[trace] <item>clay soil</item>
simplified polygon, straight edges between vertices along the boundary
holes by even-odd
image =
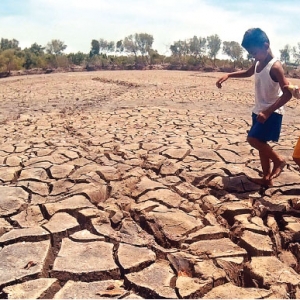
[[[251,111],[254,100],[254,79],[229,79],[220,90],[214,84],[223,73],[211,73],[180,71],[154,71],[109,71],[61,73],[2,78],[0,84],[0,296],[14,298],[99,298],[103,297],[134,298],[240,298],[287,298],[300,296],[300,237],[300,171],[292,159],[293,148],[300,134],[300,100],[292,99],[286,106],[280,141],[271,145],[287,160],[287,165],[272,187],[262,187],[252,182],[249,178],[262,176],[258,153],[245,141],[251,122]],[[291,79],[292,83],[300,85],[300,79]]]

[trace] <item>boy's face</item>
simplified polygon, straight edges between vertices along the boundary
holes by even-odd
[[[249,47],[249,49],[247,49],[248,53],[253,57],[254,57],[256,61],[264,61],[266,58],[268,54],[269,45],[266,44],[262,47],[258,47],[252,46],[254,47]]]

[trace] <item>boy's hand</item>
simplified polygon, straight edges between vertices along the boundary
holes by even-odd
[[[270,115],[267,111],[262,111],[264,112],[260,112],[257,116],[257,118],[256,118],[258,122],[263,123],[268,119]]]
[[[216,82],[216,86],[219,88],[221,88],[222,87],[222,83],[226,81],[228,78],[228,74],[227,74],[223,76]]]
[[[292,96],[296,98],[296,99],[300,99],[300,94],[299,87],[296,85],[289,84],[289,85],[284,86],[284,88],[286,88],[291,92]]]

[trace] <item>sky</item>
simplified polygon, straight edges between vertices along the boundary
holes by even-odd
[[[44,46],[53,39],[58,39],[64,42],[67,46],[65,53],[80,51],[86,53],[90,52],[92,39],[102,39],[116,42],[132,34],[139,33],[148,33],[154,37],[153,48],[161,54],[169,54],[169,48],[175,41],[189,39],[196,35],[198,37],[205,37],[217,34],[222,41],[235,41],[240,43],[246,30],[255,27],[259,27],[266,32],[270,40],[272,52],[275,56],[280,57],[279,49],[283,49],[285,45],[296,46],[300,43],[300,9],[299,0],[181,0],[28,0],[0,0],[0,38],[15,39],[19,41],[19,45],[22,49],[34,43]]]

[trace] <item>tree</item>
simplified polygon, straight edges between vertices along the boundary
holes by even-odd
[[[29,69],[36,66],[37,57],[33,52],[29,51],[30,50],[26,48],[26,50],[25,48],[23,52],[24,54],[24,61],[23,66],[25,69]]]
[[[47,53],[57,55],[61,55],[63,51],[67,48],[67,44],[66,46],[63,41],[56,39],[54,39],[46,45],[46,49]]]
[[[181,40],[174,42],[174,44],[170,46],[170,49],[172,53],[172,55],[178,57],[180,61],[181,64],[182,62],[182,58],[186,57],[190,52],[190,48],[189,44],[186,40],[182,41]]]
[[[240,45],[240,44],[234,41],[224,41],[223,44],[223,53],[229,56],[234,62],[234,69],[235,67],[235,63],[242,60],[243,53],[243,49]]]
[[[94,39],[93,39],[91,43],[90,57],[91,57],[95,55],[99,55],[100,47],[99,41]]]
[[[152,49],[152,45],[154,41],[154,40],[153,36],[146,33],[141,33],[139,34],[135,34],[135,39],[139,50],[142,55],[143,56],[148,55],[150,50]]]
[[[11,70],[15,70],[20,69],[23,63],[23,59],[15,55],[15,50],[13,49],[7,49],[3,51],[2,51],[0,55],[0,68],[4,70],[5,71],[10,72]]]
[[[1,50],[5,50],[10,49],[20,50],[19,46],[19,42],[15,39],[9,40],[10,39],[1,38],[0,47]]]
[[[155,50],[151,49],[150,51],[149,49],[150,65],[159,63],[160,62],[163,60],[163,56],[160,55],[157,50]]]
[[[41,67],[45,67],[46,62],[45,59],[44,47],[41,46],[36,43],[35,43],[30,46],[30,47],[23,50],[15,53],[15,55],[19,56],[19,52],[21,54],[20,56],[24,59],[23,66],[26,69]]]
[[[193,38],[189,40],[189,47],[190,53],[194,56],[196,60],[199,59],[203,66],[203,58],[204,54],[206,51],[206,38],[203,38],[195,36]]]
[[[279,50],[280,54],[280,60],[284,62],[286,65],[290,60],[291,47],[287,44],[283,49]]]
[[[120,40],[118,42],[117,40],[116,47],[116,51],[120,53],[124,51],[124,47],[123,42],[124,41]]]
[[[35,44],[32,44],[28,50],[38,56],[41,55],[45,54],[44,53],[45,47],[41,47],[43,46],[36,44],[38,43],[33,43]]]
[[[125,37],[123,45],[124,45],[125,52],[126,51],[130,53],[132,53],[136,56],[134,57],[137,57],[138,47],[138,46],[136,42],[135,37],[132,35],[128,35],[130,36]]]
[[[107,40],[101,39],[99,41],[99,53],[104,54],[106,54],[110,52],[114,52],[115,47],[115,43],[113,41],[109,42]]]
[[[68,57],[71,63],[76,65],[80,65],[86,60],[87,56],[87,55],[82,52],[78,52],[76,53],[70,53],[69,52]]]
[[[296,46],[294,46],[292,50],[293,56],[295,60],[296,63],[299,63],[300,59],[300,43],[298,43],[296,48]]]
[[[123,44],[126,51],[134,54],[137,63],[137,56],[139,52],[142,56],[146,55],[149,55],[149,52],[152,48],[153,40],[154,42],[153,36],[146,33],[136,33],[136,34],[125,37]]]
[[[179,58],[182,54],[181,45],[181,41],[178,41],[174,42],[174,44],[170,45],[170,49],[172,53],[173,56],[178,56]]]
[[[208,54],[209,58],[213,60],[213,63],[215,67],[215,60],[218,53],[221,48],[221,44],[222,42],[218,35],[216,34],[207,37],[207,42]]]
[[[206,38],[203,38],[195,36],[189,40],[190,52],[196,57],[201,56],[204,52],[205,54],[206,48]]]

